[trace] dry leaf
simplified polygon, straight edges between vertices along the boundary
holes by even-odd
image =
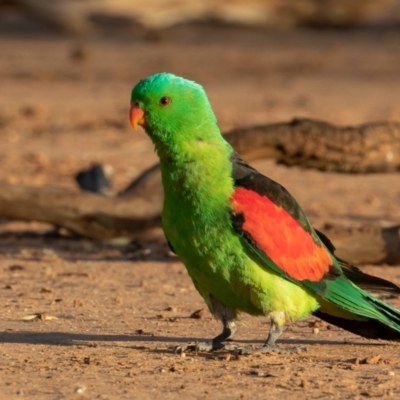
[[[30,314],[23,317],[21,319],[25,321],[29,321],[40,320],[40,321],[53,320],[58,319],[57,317],[48,315],[41,313],[33,313],[35,314]]]
[[[24,266],[17,264],[12,264],[14,265],[10,265],[9,268],[10,271],[17,271],[24,270],[25,268]]]
[[[190,315],[190,318],[199,319],[200,319],[204,316],[205,312],[205,308],[203,308],[198,310],[197,310]]]

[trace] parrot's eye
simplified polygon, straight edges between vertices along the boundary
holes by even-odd
[[[171,98],[165,96],[163,97],[159,100],[159,104],[164,107],[170,104],[172,100],[171,99]]]

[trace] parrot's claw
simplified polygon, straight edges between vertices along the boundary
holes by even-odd
[[[274,345],[275,346],[264,346],[260,348],[255,349],[251,347],[238,347],[235,349],[233,351],[235,355],[241,355],[262,354],[267,354],[271,353],[282,354],[296,354],[307,351],[307,348],[303,346],[288,348],[284,349]]]
[[[266,354],[274,353],[277,354],[298,354],[307,351],[307,348],[303,346],[299,346],[290,348],[281,348],[275,345],[273,346],[269,346],[267,345],[260,348],[253,348],[249,346],[244,347],[236,345],[208,342],[197,342],[193,343],[190,343],[178,346],[173,349],[176,354],[181,354],[187,352],[211,352],[217,350],[224,350],[232,353],[237,356],[238,355]]]
[[[174,352],[177,354],[181,354],[185,352],[211,352],[215,350],[220,350],[225,348],[225,345],[221,343],[205,342],[196,342],[192,344],[190,343],[186,344],[175,347]]]

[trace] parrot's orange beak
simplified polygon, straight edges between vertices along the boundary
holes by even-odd
[[[137,103],[133,103],[131,106],[129,116],[132,127],[135,129],[137,128],[137,125],[144,126],[146,125],[146,121],[144,115],[144,111],[139,107]]]

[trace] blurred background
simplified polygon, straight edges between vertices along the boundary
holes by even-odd
[[[17,188],[19,183],[41,188],[19,205],[35,214],[44,185],[66,189],[65,193],[81,196],[74,176],[94,163],[107,164],[114,172],[112,193],[122,189],[157,161],[151,142],[140,128],[134,132],[128,122],[131,89],[139,79],[165,70],[197,81],[206,88],[222,130],[290,121],[297,117],[320,119],[337,125],[354,125],[376,121],[400,121],[400,0],[0,0],[0,187]],[[197,356],[178,357],[171,351],[175,344],[212,337],[220,328],[208,312],[182,265],[169,250],[159,227],[151,239],[141,236],[130,242],[87,240],[48,224],[0,218],[0,300],[3,310],[0,322],[1,370],[0,398],[62,399],[77,396],[102,399],[229,398],[258,398],[268,390],[268,398],[400,398],[398,379],[400,372],[393,347],[381,344],[374,346],[328,325],[315,324],[313,319],[289,326],[285,343],[303,343],[309,348],[306,356],[264,359]],[[400,225],[400,194],[399,173],[345,174],[282,166],[271,159],[251,163],[258,169],[291,191],[317,228],[333,225],[352,227],[371,225],[379,227],[375,238],[382,244],[380,227]],[[265,340],[267,320],[244,317],[236,338],[248,343]],[[400,284],[400,268],[368,265],[363,270]],[[75,208],[63,196],[62,190],[57,191],[67,213]],[[363,254],[377,246],[351,246]],[[202,310],[200,319],[188,318],[196,310]],[[385,297],[398,307],[400,298]],[[81,223],[93,224],[90,216]],[[99,201],[109,200],[88,193]],[[88,215],[94,210],[84,204]]]
[[[379,120],[398,120],[400,113],[400,0],[222,0],[216,1],[172,0],[0,0],[0,162],[0,179],[7,182],[37,185],[49,184],[77,189],[74,174],[96,162],[107,164],[114,168],[114,190],[122,189],[144,169],[157,161],[150,142],[141,130],[132,132],[127,117],[131,89],[138,80],[156,72],[167,71],[193,79],[204,85],[213,105],[223,132],[232,128],[290,120],[296,117],[312,117],[340,125],[355,124]],[[393,187],[393,183],[374,177],[364,178],[288,169],[268,161],[257,163],[258,167],[287,186],[295,194],[314,220],[345,219],[363,202],[367,215],[374,221],[392,221],[400,215],[393,203],[396,194],[379,195],[371,192],[371,186]],[[323,186],[329,195],[322,207],[319,197]],[[345,190],[347,194],[345,206],[342,201]],[[306,190],[311,184],[317,192]],[[366,219],[355,215],[354,220]]]

